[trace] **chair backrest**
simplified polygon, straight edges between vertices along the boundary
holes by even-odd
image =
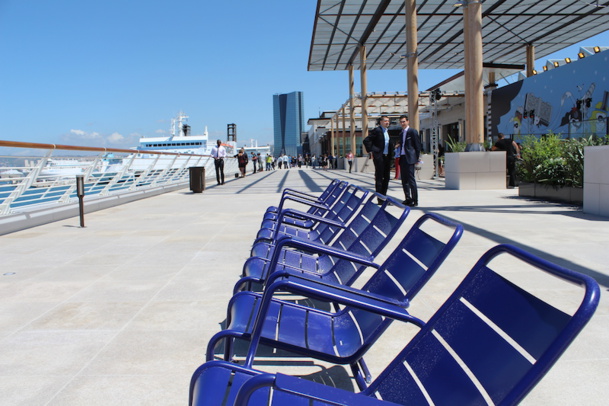
[[[354,185],[348,185],[345,191],[341,194],[336,203],[330,208],[329,212],[324,217],[344,224],[349,222],[358,212],[368,193],[366,190]],[[315,240],[324,244],[328,244],[332,240],[344,229],[344,228],[321,222],[313,228],[316,235]]]
[[[308,213],[322,216],[329,212],[332,207],[336,204],[343,193],[348,187],[349,183],[345,181],[341,181],[338,179],[334,179],[330,184],[319,197],[317,201],[324,203],[327,208],[325,209],[320,208],[316,207],[311,207],[308,211]]]
[[[434,274],[461,238],[463,230],[461,225],[448,220],[435,214],[426,214],[417,220],[400,243],[363,286],[362,290],[390,299],[408,306],[408,301],[412,299]],[[357,349],[357,352],[363,354],[377,339],[393,320],[367,311],[346,306],[341,312],[339,324],[350,328],[335,329],[335,341],[355,346],[351,349],[345,347],[339,349],[345,353]],[[353,337],[360,337],[360,342],[354,342]]]
[[[488,251],[477,263],[456,290],[396,358],[363,393],[370,395],[378,392],[384,400],[400,404],[427,404],[430,398],[436,405],[451,404],[517,404],[547,372],[589,320],[597,307],[600,293],[598,285],[592,278],[557,266],[514,247],[501,245]],[[580,285],[583,289],[582,300],[579,306],[571,315],[530,293],[523,285],[532,280],[530,268],[543,271],[561,280]],[[497,264],[505,264],[505,258],[520,260],[519,265],[527,267],[526,278],[518,278],[518,283],[508,279],[490,268],[490,261],[499,256],[503,257]]]
[[[331,194],[331,192],[341,183],[341,179],[336,178],[331,181],[331,182],[326,188],[320,195],[318,198],[318,201],[323,202],[325,202]]]
[[[379,195],[375,193],[371,193],[360,211],[350,223],[331,243],[333,247],[348,251],[356,254],[375,257],[391,240],[410,213],[410,209],[389,198],[380,207],[376,202]],[[336,260],[328,256],[321,256],[318,260],[321,267],[331,271],[325,278],[331,281],[347,285],[351,285],[366,267],[358,266],[347,260]],[[398,211],[398,216],[391,213],[392,207]]]

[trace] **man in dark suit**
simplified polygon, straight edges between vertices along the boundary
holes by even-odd
[[[402,185],[406,199],[403,204],[413,207],[418,205],[418,194],[415,173],[415,165],[419,160],[421,149],[421,141],[417,130],[410,128],[408,116],[402,115],[400,118],[400,124],[402,127],[401,137],[400,162],[400,169],[402,177]]]
[[[375,171],[375,191],[386,196],[390,178],[391,161],[393,157],[394,147],[393,143],[390,139],[388,129],[390,121],[388,116],[381,116],[380,121],[380,125],[372,130],[363,142],[367,152],[372,154]],[[378,204],[382,203],[379,198]]]

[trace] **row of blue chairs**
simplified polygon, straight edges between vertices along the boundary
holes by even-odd
[[[381,264],[377,260],[380,253],[394,238],[411,210],[391,198],[371,193],[335,179],[319,197],[288,189],[284,191],[278,206],[267,209],[250,257],[245,263],[242,276],[228,305],[226,328],[211,339],[207,349],[207,361],[193,373],[190,388],[190,405],[301,405],[518,404],[547,372],[591,317],[599,303],[599,287],[592,278],[560,267],[512,246],[498,245],[484,254],[453,293],[427,322],[410,313],[410,303],[448,256],[462,236],[462,226],[431,213],[421,216]],[[261,344],[337,364],[349,365],[359,389],[356,393],[278,373],[270,374],[255,369],[255,358]],[[582,287],[581,304],[572,314],[567,314],[493,268],[501,266],[503,257],[513,258],[521,265]],[[388,366],[373,381],[363,357],[394,320],[412,324],[421,329]],[[239,365],[234,358],[235,341],[249,342],[244,361]],[[287,293],[312,299],[305,304],[283,299]],[[308,207],[306,212],[286,207],[291,202]],[[377,197],[385,202],[377,205]]]

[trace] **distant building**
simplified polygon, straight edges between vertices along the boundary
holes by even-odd
[[[274,133],[274,155],[278,156],[283,153],[290,155],[297,155],[302,153],[301,135],[304,130],[304,114],[303,93],[299,91],[290,93],[273,95]]]

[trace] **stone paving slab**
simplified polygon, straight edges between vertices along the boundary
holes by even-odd
[[[374,188],[372,175],[301,168],[249,175],[244,179],[231,179],[223,186],[210,186],[201,194],[180,190],[85,215],[87,228],[78,228],[78,217],[0,236],[0,391],[4,405],[186,405],[190,375],[204,359],[205,347],[211,336],[221,328],[231,291],[245,261],[265,208],[278,203],[281,190],[288,187],[319,193],[335,176],[368,188]],[[609,394],[609,312],[606,296],[609,280],[609,219],[582,214],[578,207],[518,198],[516,190],[458,191],[444,189],[442,181],[422,180],[420,184],[420,207],[414,209],[404,224],[404,232],[425,212],[435,212],[464,224],[465,236],[439,271],[417,297],[411,308],[426,318],[441,304],[475,262],[486,250],[499,243],[510,242],[552,261],[595,277],[602,286],[601,303],[592,321],[547,376],[527,398],[525,404],[606,404]],[[328,383],[330,375],[336,385],[348,387],[352,384],[343,368],[302,358],[284,358],[282,354],[266,354],[261,369],[280,369]],[[394,323],[366,358],[374,374],[380,371],[413,332],[411,327]],[[567,295],[539,281],[539,289],[552,296]],[[392,180],[389,195],[403,199],[399,182]]]

